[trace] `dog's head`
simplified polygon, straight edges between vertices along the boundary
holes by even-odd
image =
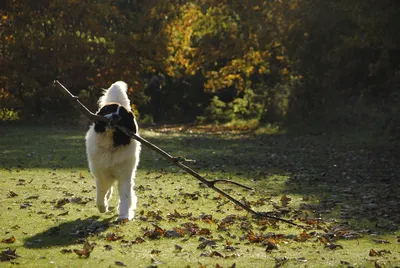
[[[107,117],[113,117],[118,116],[119,118],[118,124],[130,130],[136,134],[138,131],[138,127],[134,116],[132,112],[127,110],[124,106],[120,105],[117,103],[109,103],[100,108],[100,109],[96,114]],[[113,133],[114,147],[120,146],[127,145],[131,142],[131,138],[126,135],[118,130],[112,129]],[[102,133],[106,132],[108,127],[107,123],[103,122],[96,122],[94,126],[94,130],[98,133]]]

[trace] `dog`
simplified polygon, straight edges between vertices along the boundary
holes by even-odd
[[[135,211],[137,200],[134,190],[134,182],[139,161],[141,146],[140,142],[132,139],[128,136],[103,122],[96,122],[90,126],[85,138],[86,142],[86,149],[89,167],[91,173],[95,179],[96,183],[96,203],[100,213],[107,212],[113,189],[113,183],[118,182],[119,198],[119,215],[117,220],[133,220]],[[127,95],[127,84],[119,80],[104,91],[98,102],[99,106],[98,115],[106,116],[114,113],[118,114],[120,119],[117,123],[138,135],[138,126],[134,116],[131,110],[130,101]]]

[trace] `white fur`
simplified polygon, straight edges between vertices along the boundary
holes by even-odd
[[[112,86],[108,89],[104,90],[103,95],[99,99],[98,103],[100,108],[109,103],[118,103],[123,106],[129,111],[131,111],[130,102],[129,98],[127,96],[127,85],[126,83],[122,81],[118,81],[111,85]]]
[[[97,195],[96,201],[98,208],[101,213],[108,211],[108,207],[109,201],[112,195],[114,182],[118,182],[119,198],[119,220],[124,219],[132,220],[134,216],[134,211],[136,208],[137,198],[134,191],[134,180],[139,160],[141,145],[135,140],[131,140],[131,144],[124,146],[120,146],[116,148],[113,145],[113,129],[108,129],[103,133],[95,133],[94,124],[90,126],[86,136],[86,147],[89,165],[90,170],[96,181]],[[109,89],[104,91],[104,95],[99,100],[99,108],[111,102],[116,102],[122,105],[131,112],[130,103],[126,92],[127,86],[124,82],[120,81],[113,84]]]

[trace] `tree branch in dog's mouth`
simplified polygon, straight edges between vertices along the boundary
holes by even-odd
[[[122,132],[129,137],[138,141],[142,144],[161,155],[173,164],[179,167],[203,183],[203,184],[217,192],[228,199],[236,205],[239,206],[248,212],[259,218],[266,218],[287,223],[291,225],[305,229],[305,227],[288,220],[270,215],[273,212],[257,212],[220,189],[215,186],[216,183],[230,183],[243,188],[252,190],[252,188],[230,180],[208,180],[183,163],[184,162],[191,162],[181,157],[174,157],[155,145],[122,126],[118,125],[119,117],[118,112],[109,114],[102,116],[93,113],[89,110],[79,101],[78,97],[74,95],[57,80],[53,82],[61,87],[79,104],[78,106],[84,114],[88,116],[91,121],[96,122],[104,122]]]

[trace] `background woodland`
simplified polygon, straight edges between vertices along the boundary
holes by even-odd
[[[194,1],[172,0],[92,0],[88,1],[68,0],[39,0],[33,1],[7,0],[0,3],[0,120],[42,123],[64,121],[72,124],[78,112],[64,93],[53,85],[53,80],[58,79],[92,109],[96,111],[96,102],[103,89],[119,79],[127,82],[132,103],[140,121],[144,123],[212,123],[244,122],[250,126],[278,125],[290,129],[300,125],[311,125],[327,130],[350,128],[371,130],[396,136],[400,126],[400,5],[397,1],[383,0],[269,0],[200,0]]]

